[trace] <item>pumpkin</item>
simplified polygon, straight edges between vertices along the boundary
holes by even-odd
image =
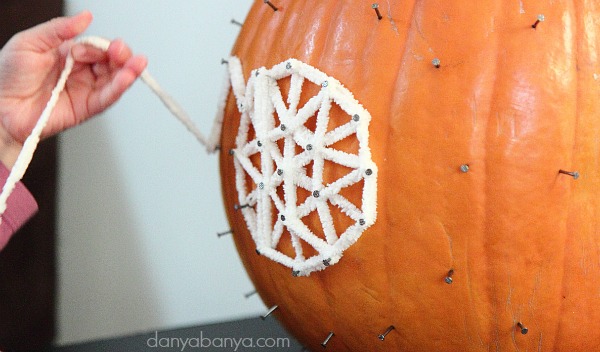
[[[600,3],[594,0],[482,1],[434,0],[381,2],[378,8],[366,1],[313,1],[271,0],[271,6],[260,0],[253,4],[232,52],[241,62],[245,81],[256,68],[269,68],[293,58],[338,79],[371,114],[369,147],[377,170],[377,219],[343,255],[337,264],[296,278],[289,268],[259,254],[239,206],[235,166],[229,150],[235,149],[241,114],[232,91],[225,106],[220,161],[224,202],[240,256],[265,305],[278,307],[273,314],[308,348],[338,351],[592,351],[600,347],[600,127],[600,70],[598,59],[600,44]],[[346,172],[342,166],[331,165],[324,172],[323,183],[331,182]],[[349,116],[339,108],[330,110],[330,126],[340,126]],[[319,92],[319,86],[304,89],[299,107]],[[338,148],[349,153],[357,148],[355,140],[340,140]],[[283,235],[279,247],[283,253],[292,253],[293,242]],[[345,197],[360,204],[361,188],[348,189]],[[344,214],[332,212],[335,226],[350,226]],[[307,228],[318,228],[318,213],[306,217]],[[290,93],[290,80],[278,81],[283,95]],[[298,202],[312,195],[298,191]],[[247,188],[258,187],[246,179]]]

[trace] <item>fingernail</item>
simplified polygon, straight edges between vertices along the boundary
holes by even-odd
[[[117,39],[112,42],[113,43],[116,45],[118,44],[118,49],[117,54],[120,59],[122,57],[125,50],[126,50],[126,46],[122,40],[118,39]]]
[[[77,60],[81,58],[81,57],[85,55],[86,50],[83,46],[79,45],[74,45],[71,50],[71,54],[75,60]]]

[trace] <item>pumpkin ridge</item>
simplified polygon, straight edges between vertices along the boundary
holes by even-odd
[[[371,56],[378,56],[378,52],[385,50],[393,50],[397,47],[401,48],[402,53],[398,59],[388,63],[384,74],[389,76],[389,86],[380,86],[388,81],[374,74],[372,69],[363,70],[361,80],[369,85],[368,90],[379,90],[377,100],[377,106],[371,106],[374,102],[367,98],[357,97],[373,115],[370,131],[371,136],[375,136],[383,147],[381,151],[373,150],[373,158],[380,167],[379,176],[382,180],[398,179],[397,175],[390,172],[386,166],[390,163],[384,156],[399,152],[390,141],[394,140],[398,124],[396,120],[412,118],[401,114],[390,114],[390,111],[399,111],[394,106],[399,105],[398,93],[405,84],[405,74],[410,51],[408,43],[411,36],[415,36],[415,22],[410,20],[416,8],[415,1],[410,1],[401,6],[401,17],[397,18],[389,7],[387,17],[377,24],[377,30],[371,30],[363,50]],[[375,326],[381,332],[391,325],[395,326],[394,335],[387,338],[384,345],[378,346],[377,350],[400,351],[410,351],[408,345],[411,336],[407,336],[406,327],[409,315],[405,307],[394,303],[403,298],[403,292],[394,288],[402,285],[403,275],[391,264],[397,261],[396,257],[403,254],[392,243],[398,243],[398,237],[411,235],[392,222],[397,211],[396,204],[388,197],[389,193],[378,189],[378,222],[363,235],[365,241],[369,241],[372,236],[382,236],[382,266],[377,272],[385,274],[379,282],[381,286],[377,288],[383,300],[380,305],[386,307],[380,314],[387,325]],[[394,34],[393,41],[393,46],[386,44],[385,38],[381,38],[380,31],[386,32],[389,28],[380,28],[388,22],[393,20],[395,25],[391,27]],[[395,13],[399,12],[397,3]],[[395,181],[405,183],[404,179]],[[361,64],[366,64],[362,58]]]
[[[573,161],[573,156],[576,152],[577,130],[580,108],[580,93],[578,87],[581,73],[578,69],[575,75],[575,90],[576,94],[575,103],[575,119],[573,135],[573,142],[571,148],[571,153],[568,165],[572,165]],[[556,318],[555,337],[550,345],[554,351],[563,339],[563,326],[561,318],[567,314],[564,300],[560,300],[558,311],[558,320]],[[560,287],[560,296],[566,296],[568,282],[566,269],[570,258],[568,255],[568,243],[570,243],[569,236],[566,236],[563,248],[563,265],[561,265],[562,271]],[[578,10],[574,0],[570,0],[570,5],[571,9],[575,8],[575,20],[571,22],[576,27],[575,34],[575,38],[583,38],[580,35],[581,26],[578,25],[579,21]],[[576,49],[572,52],[575,56],[575,66],[579,68],[579,52],[580,40],[575,40]],[[566,232],[569,233],[569,218],[571,218],[571,211],[568,209],[567,212]],[[569,198],[573,197],[571,186],[564,190],[569,192]],[[570,208],[568,204],[567,208]]]
[[[379,91],[376,101],[378,106],[370,106],[375,102],[368,98],[357,97],[373,115],[373,119],[370,130],[383,147],[381,151],[373,150],[373,158],[380,167],[379,176],[382,180],[394,180],[399,178],[384,166],[391,164],[383,156],[401,152],[395,149],[393,141],[397,132],[398,120],[412,117],[400,114],[390,114],[390,111],[399,111],[393,106],[400,105],[398,97],[399,87],[404,86],[407,60],[411,53],[408,44],[410,38],[416,36],[416,24],[411,19],[417,7],[414,0],[401,5],[396,4],[396,9],[387,8],[388,17],[376,24],[378,30],[372,30],[365,46],[365,53],[368,50],[370,56],[378,56],[378,52],[394,51],[398,46],[403,51],[398,60],[386,64],[386,72],[376,72],[370,69],[364,70],[362,80],[370,85],[366,89]],[[383,299],[380,306],[385,307],[381,313],[385,325],[375,327],[380,333],[390,325],[395,327],[394,336],[386,339],[384,345],[377,346],[377,350],[410,351],[409,343],[411,336],[407,329],[410,316],[406,307],[395,303],[403,298],[403,292],[394,288],[403,285],[402,280],[404,276],[391,263],[397,262],[397,256],[403,254],[391,243],[399,243],[398,238],[412,235],[390,222],[396,216],[389,213],[397,213],[397,207],[384,191],[378,189],[378,222],[365,235],[364,241],[369,241],[369,236],[383,236],[382,244],[382,261],[383,267],[378,270],[381,276],[380,285],[377,289]],[[386,33],[392,31],[394,37],[382,36],[380,32]],[[387,21],[394,21],[394,25],[389,29]],[[389,80],[389,86],[381,86]],[[394,182],[407,182],[402,179]],[[393,46],[386,41],[393,41]],[[378,77],[383,74],[388,77]]]
[[[240,31],[240,35],[244,35],[250,38],[258,38],[257,32],[259,31],[260,27],[258,26],[251,25],[252,19],[259,18],[263,16],[262,11],[264,11],[264,8],[257,7],[255,6],[251,6],[249,13],[248,13]],[[251,47],[253,43],[253,40],[237,40],[232,49],[230,56],[234,56],[234,53],[239,52],[247,52],[249,47]],[[249,29],[247,28],[251,28],[249,32],[245,32]]]
[[[560,311],[556,324],[556,338],[552,347],[558,350],[581,348],[585,345],[584,337],[577,343],[570,341],[562,336],[572,336],[572,330],[569,317],[575,314],[571,301],[577,299],[567,287],[579,276],[579,280],[589,281],[590,277],[585,273],[585,255],[587,240],[577,224],[587,211],[581,211],[579,203],[580,186],[591,184],[592,175],[585,172],[588,165],[578,165],[577,161],[582,153],[590,153],[586,150],[579,150],[581,144],[585,146],[586,130],[581,130],[581,126],[591,122],[581,120],[591,114],[585,110],[586,95],[592,93],[581,90],[581,86],[587,86],[583,82],[591,79],[594,63],[590,63],[585,53],[590,44],[597,45],[597,43],[590,43],[583,38],[594,37],[595,27],[586,28],[585,13],[587,1],[578,2],[571,2],[575,19],[573,22],[576,27],[575,34],[577,46],[574,52],[576,67],[576,78],[575,121],[571,156],[569,164],[575,166],[584,168],[581,171],[584,178],[566,189],[569,193],[568,216],[566,226],[569,236],[563,248],[564,253],[564,261],[561,272],[563,276],[560,295]],[[591,313],[580,317],[582,325],[598,323]],[[580,263],[574,264],[573,254],[577,255],[581,251]],[[582,283],[579,289],[584,290],[591,285]],[[590,331],[585,337],[593,341]],[[593,213],[592,218],[597,219],[597,212]],[[582,272],[570,269],[575,267]],[[598,12],[593,9],[589,13]],[[590,203],[588,198],[584,203]],[[598,332],[594,337],[598,339]],[[590,52],[594,52],[593,46]],[[575,248],[578,243],[579,249]]]

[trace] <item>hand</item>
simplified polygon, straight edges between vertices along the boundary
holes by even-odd
[[[62,71],[69,50],[76,61],[71,74],[41,137],[47,137],[77,125],[111,106],[131,85],[146,67],[147,61],[143,56],[133,56],[128,46],[121,40],[112,41],[107,52],[82,44],[74,44],[73,39],[87,28],[93,19],[91,13],[86,11],[72,17],[57,18],[17,34],[0,50],[0,159],[8,168],[12,168],[25,140],[33,128],[46,105]]]

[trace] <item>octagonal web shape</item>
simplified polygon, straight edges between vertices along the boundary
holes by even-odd
[[[234,160],[238,198],[237,210],[242,212],[259,253],[292,269],[294,275],[306,275],[337,263],[344,253],[376,219],[377,169],[368,146],[370,114],[338,80],[301,61],[290,59],[267,69],[263,67],[252,71],[249,79],[245,84],[240,60],[234,56],[228,60],[230,81],[241,117],[235,148],[231,151]],[[342,150],[336,147],[344,140],[357,147],[355,151]],[[309,91],[317,93],[310,97],[303,95],[308,85],[314,85]],[[326,181],[324,176],[333,172],[340,177]],[[359,194],[359,199],[346,197],[346,189],[352,189],[348,194]],[[336,111],[336,124],[332,128],[331,111]],[[283,85],[287,87],[287,96],[284,101]],[[282,242],[287,237],[287,250]],[[339,122],[340,114],[344,119]]]

